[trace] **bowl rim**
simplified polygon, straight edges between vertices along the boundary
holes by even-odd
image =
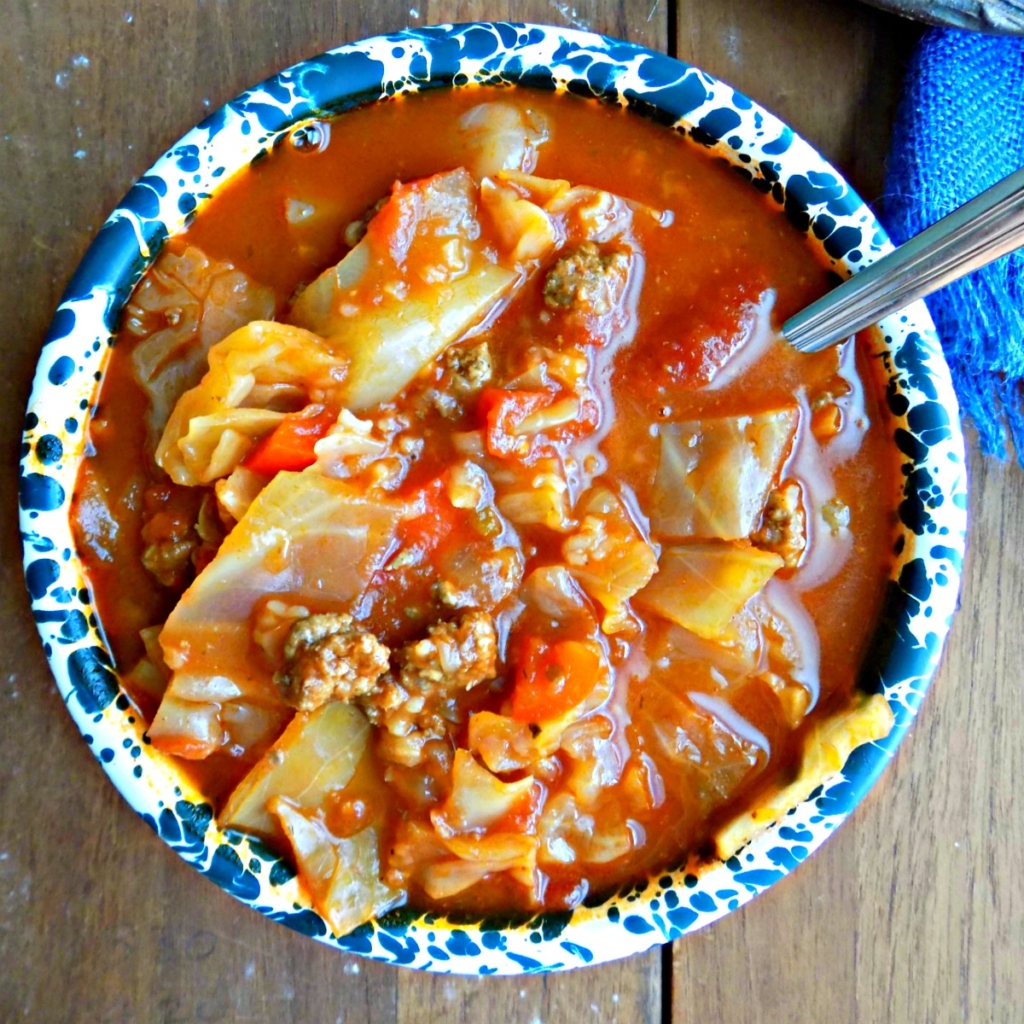
[[[26,583],[48,660],[67,708],[116,788],[172,849],[231,894],[267,916],[333,946],[376,959],[446,973],[531,973],[594,964],[637,953],[705,926],[741,906],[795,868],[844,820],[877,778],[911,724],[939,660],[958,597],[966,528],[964,441],[948,369],[926,307],[919,302],[881,322],[870,352],[887,381],[886,399],[905,478],[898,539],[881,636],[863,678],[888,699],[897,721],[888,738],[857,748],[839,774],[734,857],[697,875],[669,870],[572,912],[539,914],[525,922],[464,920],[398,910],[336,938],[305,898],[291,872],[258,841],[217,829],[203,796],[148,744],[142,723],[119,685],[70,528],[70,497],[85,450],[85,437],[121,308],[167,238],[186,228],[201,201],[297,125],[405,92],[473,84],[513,84],[580,93],[637,110],[727,161],[791,218],[839,275],[853,274],[893,248],[876,218],[838,172],[783,122],[741,93],[698,68],[644,47],[582,30],[513,22],[471,22],[409,29],[343,45],[287,68],[225,104],[167,149],[110,213],[66,288],[42,347],[25,421],[19,496]]]

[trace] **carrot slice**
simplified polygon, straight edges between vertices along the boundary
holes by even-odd
[[[538,723],[562,717],[585,700],[592,692],[606,670],[600,651],[593,644],[569,640],[550,643],[535,637],[528,637],[524,644],[518,667],[512,698],[512,717],[519,721]]]
[[[311,405],[297,413],[287,415],[273,431],[259,441],[243,460],[242,465],[256,473],[271,476],[281,471],[301,471],[317,461],[314,449],[316,442],[326,435],[337,418],[337,414],[321,405]]]

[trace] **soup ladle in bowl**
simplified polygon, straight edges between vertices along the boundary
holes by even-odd
[[[1024,245],[1024,167],[1005,178],[846,281],[784,322],[781,334],[798,350],[810,354],[843,340],[888,315]]]

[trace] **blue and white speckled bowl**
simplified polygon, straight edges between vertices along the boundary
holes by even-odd
[[[556,970],[621,958],[703,927],[742,905],[796,867],[842,822],[879,774],[911,724],[937,664],[957,600],[966,526],[966,478],[962,435],[947,367],[926,308],[920,302],[882,323],[875,354],[886,377],[894,450],[901,452],[905,479],[899,539],[884,622],[875,645],[872,674],[896,716],[896,727],[885,740],[858,748],[841,774],[731,860],[694,877],[678,871],[635,885],[597,906],[539,916],[526,924],[462,923],[400,911],[337,938],[308,903],[288,866],[254,841],[218,830],[200,793],[146,742],[143,724],[122,692],[93,609],[69,523],[70,498],[85,447],[86,430],[121,307],[167,237],[181,231],[196,208],[224,180],[304,119],[334,113],[399,92],[474,82],[511,82],[590,95],[635,108],[735,166],[795,223],[840,275],[853,274],[892,248],[876,218],[834,169],[778,119],[735,90],[694,68],[644,48],[581,31],[496,22],[416,29],[346,45],[281,73],[220,108],[165,153],[109,216],[72,279],[53,320],[40,359],[25,425],[20,491],[26,577],[35,617],[57,682],[68,709],[117,789],[170,847],[228,892],[274,919],[329,944],[379,960],[442,972],[493,974]]]

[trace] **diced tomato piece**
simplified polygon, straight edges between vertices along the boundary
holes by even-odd
[[[723,281],[713,295],[703,297],[707,308],[696,316],[692,308],[680,310],[665,321],[671,325],[661,338],[654,338],[645,348],[645,357],[654,362],[667,377],[671,386],[692,389],[703,387],[710,383],[724,366],[753,336],[757,323],[757,307],[768,284],[767,279],[758,274],[745,279]]]
[[[496,457],[526,460],[536,453],[536,438],[516,435],[517,429],[529,415],[552,402],[552,395],[545,391],[508,390],[499,388],[483,388],[478,403],[478,416],[485,431],[485,440],[489,453]]]
[[[563,716],[586,699],[608,671],[599,649],[592,643],[568,640],[552,643],[530,636],[524,643],[517,669],[512,697],[512,717],[519,721],[535,723],[554,720]]]
[[[397,530],[398,538],[403,548],[414,547],[424,552],[433,551],[457,529],[460,519],[460,511],[453,506],[448,498],[446,475],[441,475],[422,487],[408,504],[423,510],[400,522]]]
[[[709,384],[737,349],[745,343],[751,333],[742,319],[732,333],[713,334],[702,338],[680,338],[673,347],[666,368],[673,383],[686,388],[697,388]],[[751,318],[750,327],[754,324]]]
[[[405,184],[396,181],[392,187],[390,198],[370,221],[367,232],[377,243],[379,252],[382,248],[388,252],[396,266],[401,266],[405,261],[412,238],[412,215],[415,201],[418,196],[416,182]]]
[[[337,418],[337,413],[320,405],[311,405],[297,413],[287,415],[270,434],[261,439],[245,458],[242,465],[256,473],[272,476],[281,471],[299,471],[313,464],[316,460],[314,449],[316,442],[326,435]]]

